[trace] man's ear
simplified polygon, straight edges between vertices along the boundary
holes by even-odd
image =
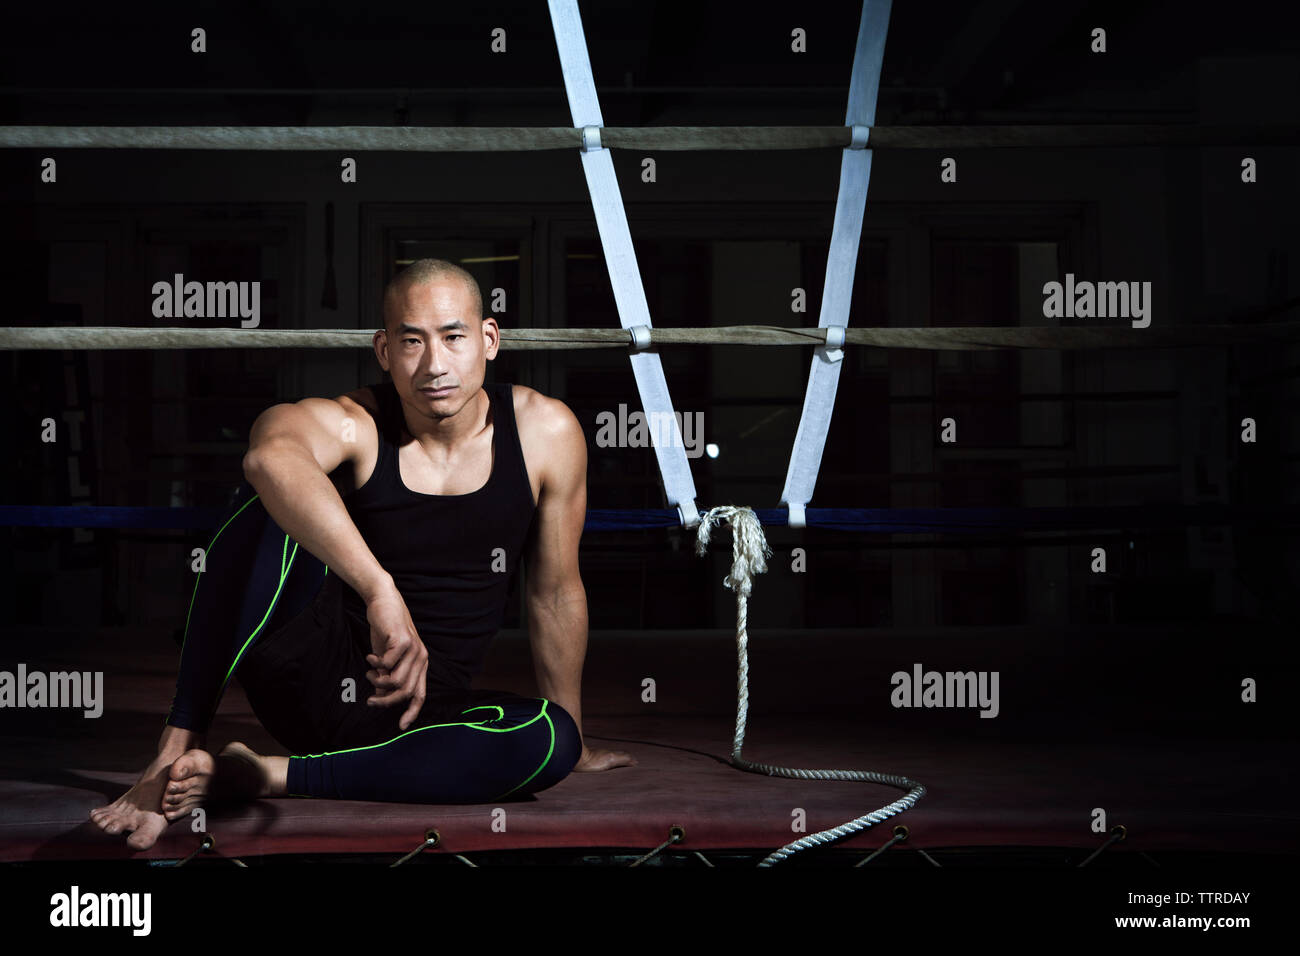
[[[372,341],[376,356],[383,371],[388,372],[389,370],[387,358],[387,333],[386,329],[378,329],[374,334]]]
[[[487,339],[485,346],[486,358],[490,362],[495,358],[500,346],[500,330],[495,320],[489,316],[485,316],[482,321],[483,333]]]

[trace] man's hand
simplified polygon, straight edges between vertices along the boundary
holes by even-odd
[[[593,772],[607,770],[622,766],[636,766],[639,762],[628,753],[620,751],[596,750],[589,749],[584,742],[582,754],[578,762],[573,768],[573,772]]]
[[[417,634],[405,603],[397,589],[393,587],[377,594],[367,603],[367,618],[370,625],[373,654],[367,655],[366,659],[373,669],[365,674],[377,690],[367,701],[368,706],[393,706],[409,699],[410,703],[399,722],[399,728],[405,731],[417,717],[425,701],[428,652]]]

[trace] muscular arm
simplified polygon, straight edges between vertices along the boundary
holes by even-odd
[[[353,522],[328,475],[345,462],[355,461],[363,445],[371,447],[374,423],[359,406],[346,397],[340,400],[306,399],[294,405],[276,405],[262,414],[254,424],[244,462],[245,476],[261,497],[268,514],[284,532],[322,561],[365,600],[373,652],[365,658],[372,668],[366,675],[376,689],[366,705],[386,707],[406,704],[398,726],[405,731],[417,717],[425,700],[428,655],[393,580],[376,559]]]
[[[381,567],[352,521],[339,494],[328,474],[357,454],[360,436],[344,435],[349,418],[352,430],[371,426],[364,415],[351,415],[339,401],[311,398],[296,403],[271,406],[255,421],[250,437],[250,447],[243,460],[244,475],[260,496],[269,515],[290,537],[323,562],[366,601],[393,582],[390,575]]]
[[[571,715],[582,736],[581,680],[588,639],[588,616],[585,590],[579,573],[579,542],[585,521],[586,505],[586,441],[580,425],[566,405],[550,399],[543,407],[547,453],[538,505],[537,531],[526,559],[528,571],[525,591],[536,676],[542,696],[559,704]],[[637,765],[637,759],[624,751],[591,750],[584,741],[576,771],[592,772]]]
[[[539,496],[536,533],[526,559],[527,571],[525,587],[530,636],[538,685],[542,696],[558,703],[571,715],[582,733],[581,678],[586,649],[588,624],[586,596],[579,570],[578,550],[586,513],[586,442],[580,424],[564,404],[550,400],[539,413],[544,417],[548,452]]]

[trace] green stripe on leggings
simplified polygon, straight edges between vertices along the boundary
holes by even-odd
[[[282,546],[282,560],[280,572],[280,578],[275,592],[262,619],[243,644],[236,656],[223,682],[223,690],[235,671],[242,656],[260,632],[271,615],[287,578],[298,549],[298,543],[294,543],[292,554],[288,550],[288,545],[291,539],[285,534]]]
[[[407,731],[389,740],[380,743],[331,752],[314,754],[289,756],[289,760],[326,757],[384,747],[412,734],[441,727],[467,726],[484,732],[507,733],[523,729],[544,718],[550,727],[550,740],[546,756],[535,771],[514,787],[491,799],[496,800],[507,796],[525,785],[546,767],[554,753],[555,739],[556,735],[554,725],[547,711],[548,700],[540,698],[543,706],[537,715],[525,722],[514,727],[506,728],[493,728],[481,726],[484,721],[472,722],[455,722],[429,725]],[[462,714],[481,709],[492,709],[498,711],[498,717],[492,719],[500,719],[504,717],[504,709],[495,705],[483,705],[463,710]]]

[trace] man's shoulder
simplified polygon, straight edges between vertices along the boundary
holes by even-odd
[[[541,476],[543,492],[553,485],[561,489],[562,494],[585,481],[586,457],[586,436],[577,418],[565,403],[526,386],[513,385],[513,401],[520,444],[531,471]]]
[[[377,414],[379,400],[375,392],[384,385],[364,386],[332,399],[349,411],[354,411],[358,408],[363,409],[373,415]]]
[[[376,386],[366,386],[324,401],[328,402],[342,413],[342,422],[346,428],[350,421],[355,438],[349,440],[349,444],[354,446],[354,450],[373,450],[376,446],[376,437],[380,429],[380,422],[383,417],[381,401],[376,392],[384,388],[383,384]]]
[[[512,388],[515,416],[521,433],[527,432],[552,436],[576,429],[580,434],[581,430],[575,415],[563,401],[547,396],[531,387],[515,384]]]

